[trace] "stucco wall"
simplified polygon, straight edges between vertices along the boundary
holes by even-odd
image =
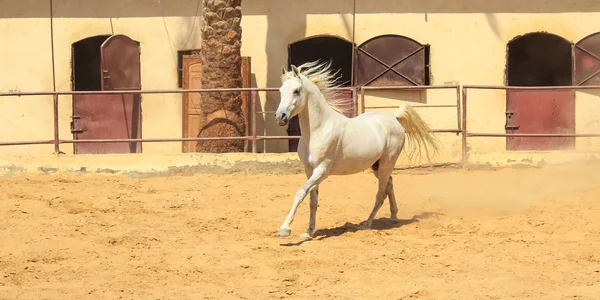
[[[547,31],[575,42],[592,33],[600,31],[600,5],[595,1],[579,1],[575,3],[542,0],[489,2],[470,0],[460,2],[431,0],[405,2],[389,0],[370,1],[358,0],[356,20],[356,44],[378,35],[392,33],[406,36],[431,46],[431,60],[432,84],[441,85],[446,83],[503,85],[506,60],[506,45],[514,36],[536,31]],[[162,13],[156,1],[110,0],[85,4],[68,0],[54,0],[54,34],[57,90],[70,90],[71,58],[71,44],[83,38],[100,34],[122,33],[141,43],[142,86],[146,89],[177,89],[176,52],[200,47],[200,15],[194,22],[197,0],[162,1]],[[311,35],[329,34],[352,40],[352,0],[308,1],[244,1],[242,56],[252,56],[253,86],[279,86],[280,67],[287,65],[287,44]],[[49,7],[33,0],[6,2],[0,14],[0,57],[2,69],[0,73],[0,90],[6,92],[10,90],[29,91],[52,90]],[[0,99],[0,141],[52,139],[52,112],[51,97],[13,97]],[[181,137],[181,95],[144,95],[143,100],[143,137],[148,138]],[[505,91],[469,91],[469,130],[502,133],[504,124]],[[600,132],[600,100],[596,92],[577,92],[577,132]],[[452,108],[418,108],[436,129],[456,128],[456,111]],[[469,138],[469,149],[479,153],[502,152],[506,146],[503,138]],[[397,104],[415,97],[414,93],[379,93],[369,92],[366,97],[367,105]],[[447,149],[438,160],[443,161],[458,161],[460,156],[460,138],[454,134],[439,134]],[[70,97],[62,96],[60,100],[60,138],[70,138],[69,124],[72,107]],[[47,154],[53,152],[53,145],[38,146],[13,146],[0,148],[1,154]],[[454,90],[423,91],[427,104],[453,104],[456,99]],[[260,132],[271,135],[286,135],[285,128],[275,125],[272,115],[259,115],[257,124]],[[144,153],[177,153],[181,151],[180,143],[146,143]],[[278,105],[278,93],[259,93],[260,109],[273,110]],[[287,141],[268,141],[259,143],[259,151],[282,152],[287,150]],[[600,150],[600,139],[584,138],[577,140],[578,151]],[[72,145],[60,145],[63,152],[72,153]],[[193,27],[191,38],[186,40]]]

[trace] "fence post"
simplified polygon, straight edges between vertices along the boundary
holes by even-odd
[[[54,130],[54,148],[55,154],[60,154],[59,143],[59,130],[58,109],[58,99],[59,95],[57,93],[53,93],[53,110]]]
[[[457,114],[457,129],[461,130],[462,129],[461,118],[461,90],[459,85],[457,85],[456,88],[456,96]],[[457,131],[457,135],[459,134]]]
[[[257,153],[257,131],[256,126],[257,128],[256,122],[257,118],[256,105],[256,91],[252,89],[251,96],[251,102],[252,108],[251,106],[252,120],[252,153]]]
[[[466,167],[467,161],[468,160],[467,153],[467,88],[463,87],[462,90],[462,124],[461,128],[462,132],[462,168]]]
[[[352,87],[352,91],[353,105],[354,109],[353,113],[354,117],[358,116],[358,100],[357,89],[356,87]]]
[[[364,90],[361,86],[360,88],[361,100],[361,114],[364,113],[365,113],[365,99]]]

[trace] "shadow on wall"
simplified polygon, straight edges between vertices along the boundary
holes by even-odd
[[[388,14],[393,12],[398,13],[552,13],[575,12],[600,12],[600,2],[593,0],[568,1],[560,0],[532,0],[525,2],[519,0],[499,1],[464,0],[459,3],[441,0],[400,1],[394,0],[377,0],[376,5],[370,0],[357,0],[357,13],[377,13]],[[54,0],[55,17],[62,18],[111,18],[174,16],[194,16],[195,10],[191,6],[195,7],[198,0],[173,0],[163,3],[162,13],[157,1],[121,0],[87,1],[63,0]],[[345,14],[352,13],[352,6],[335,6],[343,1],[331,0],[327,1],[319,0],[288,1],[274,0],[259,0],[249,1],[244,2],[244,15],[278,15],[284,20],[300,15],[313,14],[333,14],[340,13]],[[49,1],[31,0],[20,0],[5,4],[0,11],[0,18],[42,18],[49,17]],[[292,13],[281,13],[287,11]]]

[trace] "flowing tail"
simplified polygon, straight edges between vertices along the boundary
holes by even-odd
[[[429,161],[431,163],[431,156],[428,147],[429,146],[433,148],[433,154],[438,153],[441,147],[440,143],[431,130],[429,126],[411,106],[406,103],[400,106],[396,111],[394,115],[402,126],[404,127],[408,140],[407,156],[412,160],[415,151],[419,159],[421,155],[421,147],[424,147]]]

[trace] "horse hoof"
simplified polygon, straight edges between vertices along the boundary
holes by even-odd
[[[371,228],[372,227],[368,224],[365,223],[361,224],[358,226],[359,231],[360,230],[370,230]]]
[[[312,239],[312,238],[308,233],[304,233],[300,235],[299,238],[300,241],[304,241]]]
[[[391,224],[396,224],[400,223],[400,220],[396,218],[390,218],[389,221]]]
[[[279,229],[278,232],[278,236],[282,237],[286,237],[290,235],[291,233],[291,229]]]

